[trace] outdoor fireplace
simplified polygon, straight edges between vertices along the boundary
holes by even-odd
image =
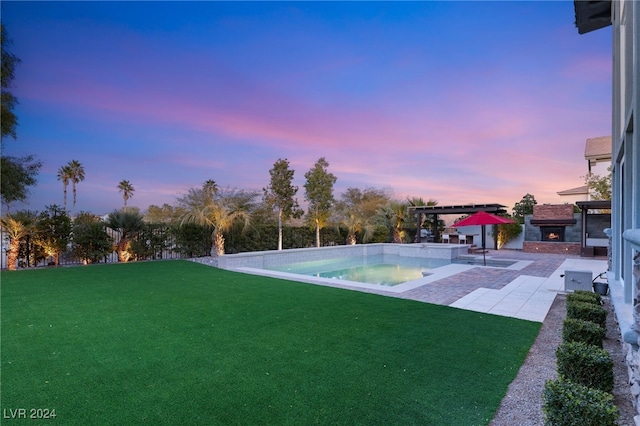
[[[533,206],[533,213],[530,219],[527,219],[526,228],[527,235],[523,244],[523,250],[527,252],[568,254],[577,255],[581,255],[581,243],[575,240],[577,234],[575,227],[577,220],[574,215],[574,209],[573,205],[567,204],[545,204]]]
[[[565,226],[540,226],[541,236],[541,241],[560,242],[564,242]]]
[[[552,242],[561,243],[566,241],[565,236],[565,230],[567,226],[573,226],[576,222],[574,215],[572,205],[564,204],[566,205],[535,205],[533,211],[533,215],[530,224],[539,227],[540,231],[540,241],[545,242]]]

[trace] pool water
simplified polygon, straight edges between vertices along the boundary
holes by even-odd
[[[478,266],[483,266],[483,259],[471,256],[452,259],[440,259],[411,257],[385,254],[375,255],[338,258],[314,261],[301,262],[270,268],[271,270],[323,278],[336,279],[387,286],[393,286],[422,278],[431,274],[431,270],[436,268],[454,263]],[[486,260],[486,266],[501,267],[507,267],[512,265],[517,261],[501,260]]]
[[[382,255],[366,256],[368,257],[354,257],[314,261],[303,262],[276,267],[270,269],[278,271],[319,277],[345,280],[387,286],[392,286],[418,279],[430,274],[429,270],[441,266],[451,264],[451,260],[443,259],[416,258],[393,255]]]

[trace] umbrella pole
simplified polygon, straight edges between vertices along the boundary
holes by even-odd
[[[481,226],[482,232],[482,244],[483,262],[483,266],[486,266],[486,253],[485,255],[486,249],[485,250],[486,245],[486,239],[485,237],[486,233],[486,229],[485,225],[483,225]]]

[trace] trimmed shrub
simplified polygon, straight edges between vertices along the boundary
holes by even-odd
[[[564,342],[582,342],[602,348],[604,336],[605,336],[605,329],[598,325],[590,321],[572,318],[564,319],[562,337]]]
[[[574,292],[567,295],[567,302],[572,301],[577,301],[591,303],[599,305],[603,304],[602,303],[602,299],[600,294],[593,292],[582,290],[575,290]]]
[[[564,342],[558,348],[556,352],[557,360],[557,367],[558,375],[565,377],[569,380],[589,387],[607,392],[611,392],[614,384],[613,365],[613,361],[609,353],[605,350],[601,348],[581,342]]]
[[[602,306],[584,302],[567,300],[566,308],[567,312],[567,318],[580,319],[593,322],[606,329],[606,321],[607,313],[606,309]]]
[[[546,381],[543,393],[543,412],[545,416],[545,424],[551,426],[613,426],[617,424],[618,410],[614,403],[613,395],[596,389],[589,388],[583,385],[569,381],[561,376],[558,380]]]

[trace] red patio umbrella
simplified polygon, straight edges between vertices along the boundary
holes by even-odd
[[[485,248],[485,225],[495,225],[504,224],[515,223],[514,221],[506,218],[502,217],[483,211],[479,211],[470,216],[466,218],[461,220],[453,225],[455,227],[482,225],[482,240],[483,262],[486,267]]]

